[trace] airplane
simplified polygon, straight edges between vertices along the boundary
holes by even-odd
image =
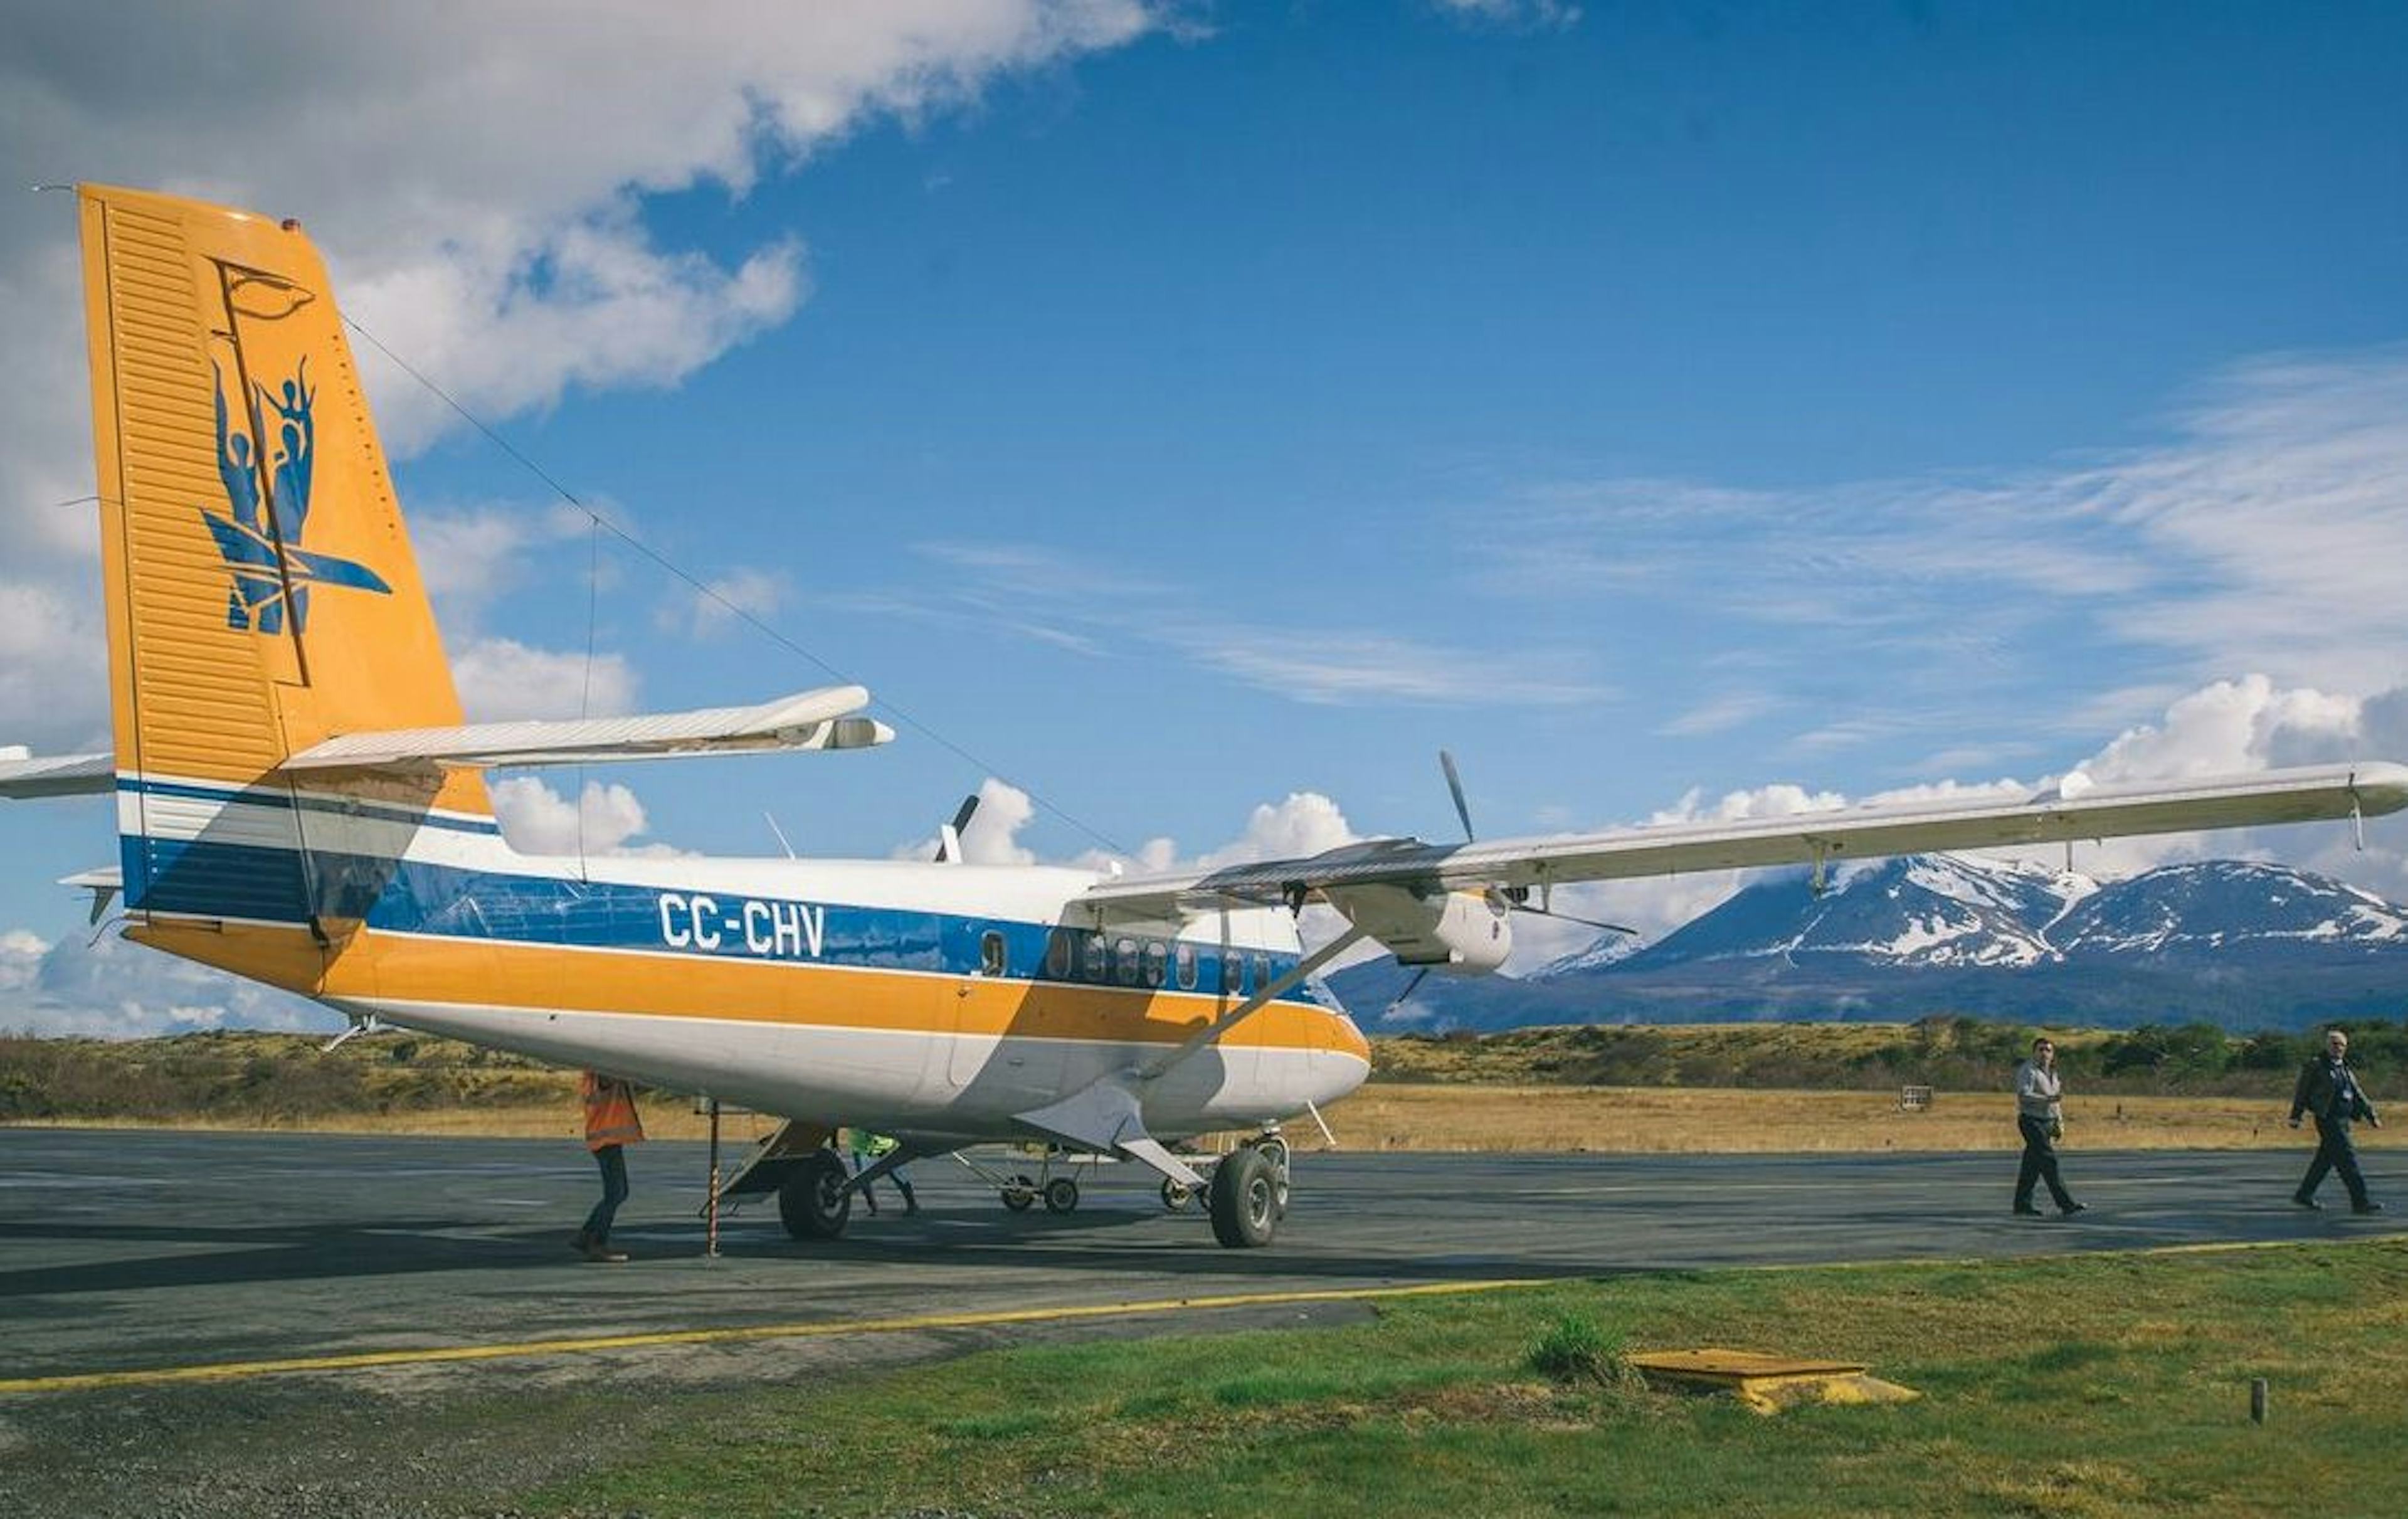
[[[122,890],[127,939],[319,1000],[361,1026],[403,1026],[722,1100],[787,1121],[752,1168],[797,1240],[839,1237],[859,1190],[895,1165],[1000,1140],[1039,1141],[1143,1166],[1166,1189],[1202,1189],[1216,1240],[1240,1249],[1270,1243],[1290,1202],[1293,1155],[1279,1125],[1342,1099],[1370,1073],[1369,1043],[1316,976],[1357,945],[1377,944],[1410,967],[1484,975],[1506,962],[1516,913],[1551,913],[1559,885],[1679,873],[1856,858],[2388,814],[2408,806],[2408,766],[2372,761],[2123,785],[2069,780],[2018,801],[1906,801],[1758,820],[1639,826],[1556,837],[1475,840],[1453,760],[1444,762],[1466,841],[1377,838],[1307,857],[1128,878],[1111,870],[965,864],[952,825],[934,861],[531,856],[506,842],[483,779],[492,767],[867,749],[892,740],[861,686],[830,686],[746,707],[610,718],[466,724],[322,263],[299,223],[149,192],[84,184],[79,194],[114,745],[108,753],[0,759],[0,796],[115,795],[120,864],[68,879],[93,891],[95,920]],[[861,1125],[901,1140],[882,1165],[851,1175],[829,1143],[837,1125]],[[1308,903],[1334,909],[1343,929],[1310,949],[1297,929]],[[1171,1148],[1207,1133],[1248,1136],[1217,1160]]]

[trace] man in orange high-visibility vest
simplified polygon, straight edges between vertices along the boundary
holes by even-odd
[[[630,1193],[623,1147],[645,1139],[631,1087],[624,1081],[590,1070],[583,1073],[581,1088],[588,1149],[595,1154],[601,1172],[603,1195],[570,1244],[590,1262],[624,1263],[628,1254],[609,1247],[609,1233],[617,1210]]]

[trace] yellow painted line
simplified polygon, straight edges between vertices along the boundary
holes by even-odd
[[[1560,1278],[1507,1279],[1372,1288],[1303,1290],[980,1312],[725,1327],[442,1347],[0,1380],[0,1395],[76,1391],[125,1386],[244,1379],[262,1376],[655,1347],[860,1335],[1039,1323],[1299,1303],[1358,1301],[1486,1293],[1559,1283]]]
[[[739,1326],[440,1347],[0,1380],[0,1395],[38,1394],[402,1366],[785,1339],[809,1339],[1054,1322],[1289,1304],[1459,1296],[1571,1284],[1597,1278],[1547,1276],[1354,1289],[1316,1289],[963,1313]],[[2010,1256],[1931,1257],[1841,1262],[1766,1263],[1715,1268],[1703,1274],[1846,1271],[1889,1268],[1942,1268],[2168,1255],[2202,1255],[2333,1244],[2408,1243],[2408,1233],[2385,1233],[2334,1239],[2198,1242],[2114,1250],[2072,1250]],[[1611,1275],[1691,1274],[1684,1268],[1614,1269]]]

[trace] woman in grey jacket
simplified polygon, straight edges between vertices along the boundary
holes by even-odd
[[[2043,1179],[2060,1213],[2070,1215],[2086,1211],[2086,1206],[2072,1198],[2062,1182],[2053,1141],[2062,1134],[2061,1082],[2055,1069],[2055,1046],[2045,1036],[2034,1039],[2030,1056],[2016,1071],[2017,1124],[2024,1144],[2014,1200],[2014,1213],[2037,1217],[2040,1211],[2032,1203],[2035,1182]]]

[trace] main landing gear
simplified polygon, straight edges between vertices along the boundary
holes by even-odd
[[[1292,1154],[1287,1140],[1274,1128],[1248,1139],[1210,1166],[1204,1195],[1205,1209],[1216,1240],[1226,1248],[1255,1248],[1271,1244],[1290,1200]],[[853,1197],[845,1163],[836,1152],[824,1147],[803,1151],[798,1147],[780,1158],[776,1192],[781,1218],[789,1235],[799,1241],[838,1239],[849,1223]],[[996,1187],[1006,1209],[1024,1212],[1041,1200],[1049,1211],[1063,1216],[1078,1208],[1081,1193],[1075,1177],[1052,1168],[1049,1158],[1033,1177],[1023,1171],[995,1176],[965,1158],[963,1162]],[[1194,1190],[1177,1182],[1164,1181],[1158,1194],[1167,1211],[1181,1211],[1196,1197]]]
[[[1220,1160],[1209,1179],[1208,1208],[1215,1239],[1226,1248],[1254,1248],[1270,1244],[1287,1207],[1290,1192],[1290,1149],[1283,1138],[1274,1130],[1249,1140]]]
[[[821,1147],[801,1160],[778,1186],[778,1197],[781,1218],[790,1237],[798,1240],[834,1240],[842,1234],[852,1211],[853,1195],[845,1186],[850,1175],[841,1157],[834,1151]]]

